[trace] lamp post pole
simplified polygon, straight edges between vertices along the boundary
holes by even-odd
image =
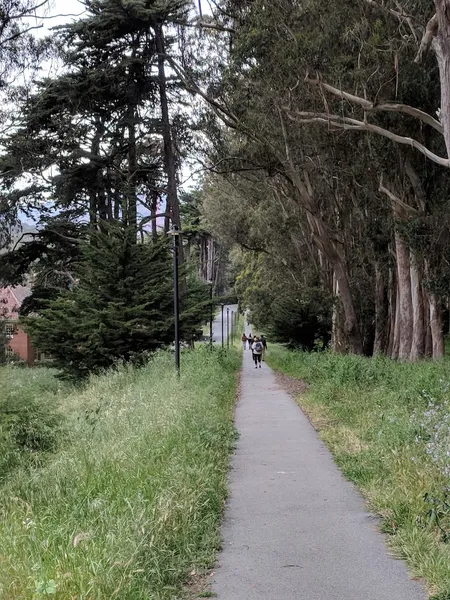
[[[234,311],[231,311],[231,342],[232,346],[234,344],[235,326],[235,315]]]
[[[222,303],[221,308],[221,331],[222,335],[221,336],[222,344],[222,348],[224,348],[224,306]]]
[[[210,282],[210,347],[212,347],[213,341],[213,305],[212,301],[213,299],[213,282]]]
[[[178,378],[180,375],[180,334],[179,311],[179,254],[180,232],[177,225],[172,225],[173,247],[173,264],[174,286],[174,311],[175,333],[175,362]]]
[[[229,349],[229,308],[227,308],[227,349]]]

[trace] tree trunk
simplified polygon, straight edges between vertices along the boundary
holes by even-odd
[[[389,271],[388,294],[388,329],[389,327],[388,336],[387,349],[386,353],[389,357],[393,358],[394,339],[395,329],[396,308],[397,292],[397,287],[396,283],[395,270],[390,268]]]
[[[172,137],[172,131],[169,113],[167,91],[167,81],[165,71],[165,41],[162,23],[155,25],[155,37],[156,49],[158,53],[158,64],[159,86],[164,146],[164,160],[167,177],[167,201],[169,210],[172,216],[172,223],[180,228],[181,227],[179,203],[177,190],[176,167],[175,155]],[[183,246],[180,243],[180,252]]]
[[[443,128],[443,134],[446,146],[448,158],[450,155],[450,0],[435,0],[436,14],[438,23],[437,34],[433,43],[433,48],[436,54],[439,70],[441,95],[440,114],[439,118]]]
[[[375,301],[375,335],[373,351],[373,355],[381,354],[386,352],[388,329],[387,290],[386,292],[385,278],[382,270],[379,264],[376,263],[375,268],[376,278]]]
[[[151,223],[152,237],[153,241],[156,241],[158,236],[157,231],[157,221],[156,217],[158,208],[158,195],[157,191],[152,193],[151,202],[151,216],[152,218]]]
[[[137,169],[136,131],[134,108],[129,110],[128,137],[128,170],[127,193],[127,217],[126,219],[127,225],[134,229],[137,229],[137,207],[136,184],[135,184]]]
[[[322,217],[317,203],[314,197],[308,174],[305,170],[303,180],[292,161],[284,125],[282,125],[286,144],[286,152],[289,165],[288,173],[290,181],[297,193],[298,202],[305,210],[307,220],[311,233],[313,242],[317,249],[322,251],[328,259],[334,271],[339,288],[340,296],[345,317],[344,330],[348,345],[348,351],[359,355],[363,355],[363,344],[360,329],[349,280],[349,274],[347,262],[340,243],[336,238],[326,222]]]
[[[339,298],[339,286],[334,273],[333,276],[333,294],[336,299],[334,303],[332,317],[332,338],[331,345],[334,351],[341,353],[345,353],[347,349],[345,342],[345,337],[343,329],[343,322],[342,307]]]
[[[350,287],[348,274],[346,266],[340,260],[336,260],[334,267],[337,282],[339,287],[340,297],[345,315],[344,330],[348,343],[348,348],[351,353],[363,355],[363,346],[356,312]]]
[[[443,327],[442,310],[439,302],[434,294],[429,294],[430,312],[430,324],[432,339],[432,355],[433,359],[440,359],[444,357],[444,340]]]
[[[424,323],[425,339],[425,343],[424,356],[427,358],[432,358],[433,353],[432,342],[432,338],[430,320],[430,303],[428,295],[425,289],[422,289],[423,300],[424,310]]]
[[[395,308],[394,327],[394,331],[392,352],[391,357],[396,360],[399,356],[400,340],[401,325],[400,298],[399,290],[397,281],[396,296]]]
[[[401,360],[409,360],[411,351],[413,336],[413,312],[411,290],[410,262],[409,255],[405,242],[396,231],[395,238],[397,262],[398,282],[399,296],[398,301],[399,305],[400,327],[399,351],[398,358]]]
[[[424,316],[424,311],[423,298],[420,273],[417,266],[415,258],[411,252],[410,268],[411,280],[411,291],[413,310],[413,337],[410,356],[410,360],[419,360],[423,358],[425,351],[425,339]]]

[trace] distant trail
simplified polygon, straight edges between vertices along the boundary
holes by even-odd
[[[278,385],[271,369],[264,362],[262,369],[255,370],[251,358],[251,352],[247,350],[244,354],[241,398],[237,408],[236,422],[240,435],[237,450],[232,462],[229,505],[226,512],[223,549],[214,577],[213,590],[220,600],[426,600],[427,596],[424,586],[412,580],[404,563],[391,557],[377,528],[378,520],[368,512],[363,500],[352,484],[347,481],[336,466],[328,450],[298,406]]]
[[[222,317],[221,310],[216,317],[213,322],[213,339],[215,343],[222,343]],[[224,342],[227,338],[226,329],[226,312],[227,308],[229,309],[230,321],[229,325],[230,329],[230,336],[231,334],[231,311],[237,312],[238,308],[238,304],[234,305],[225,305],[223,314],[224,316],[224,329],[223,327],[224,335]],[[238,332],[239,338],[243,334]]]

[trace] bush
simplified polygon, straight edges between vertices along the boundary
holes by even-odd
[[[0,384],[4,392],[0,400],[0,481],[19,465],[24,464],[31,459],[35,461],[42,458],[42,454],[56,450],[61,435],[62,427],[62,416],[58,409],[60,394],[60,388],[54,377],[53,373],[42,369],[38,372],[10,367],[3,367],[0,371]]]

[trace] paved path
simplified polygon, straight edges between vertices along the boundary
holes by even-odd
[[[213,341],[216,343],[222,343],[222,315],[221,310],[213,321]],[[226,323],[227,315],[226,313],[228,307],[229,311],[229,330],[231,336],[231,315],[232,311],[237,312],[238,308],[238,304],[234,305],[228,305],[224,306],[223,314],[224,322],[223,330],[224,334],[224,342],[227,338],[227,330]],[[242,333],[238,335],[242,336]]]
[[[218,567],[214,575],[213,590],[221,600],[425,600],[427,595],[421,584],[412,581],[404,563],[391,557],[385,545],[383,537],[377,530],[378,522],[367,510],[359,493],[343,476],[334,463],[328,450],[297,405],[277,384],[273,373],[265,363],[261,369],[255,371],[250,352],[246,350],[244,358],[241,399],[237,407],[236,422],[240,435],[237,450],[232,462],[230,497],[223,530],[224,541]]]

